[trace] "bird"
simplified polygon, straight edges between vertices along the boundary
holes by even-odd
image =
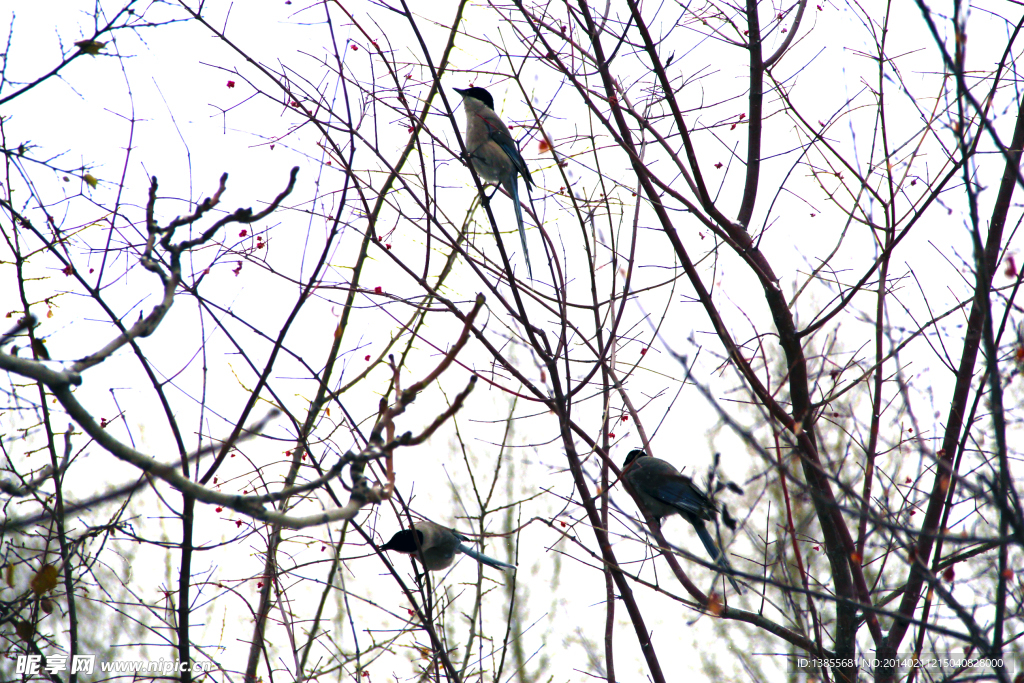
[[[523,176],[528,193],[534,184],[531,175],[519,150],[507,127],[494,111],[494,99],[488,91],[480,87],[471,87],[465,89],[453,88],[462,98],[466,115],[466,147],[475,169],[484,181],[502,185],[512,198],[528,272],[532,280],[532,269],[529,257],[518,187],[518,176]]]
[[[380,549],[386,551],[390,550],[410,554],[415,554],[426,569],[430,571],[444,570],[453,564],[456,553],[462,553],[485,565],[514,572],[516,567],[484,555],[465,545],[469,538],[456,531],[426,520],[415,522],[411,529],[404,529],[395,533],[392,538]]]
[[[623,477],[632,488],[649,512],[660,524],[663,518],[675,514],[680,515],[692,525],[712,560],[725,570],[733,571],[725,555],[719,548],[705,526],[704,521],[715,521],[718,512],[713,502],[687,476],[683,475],[670,463],[651,456],[641,449],[635,449],[629,452],[623,466]],[[727,574],[728,578],[738,593],[742,594],[743,590],[732,576]]]

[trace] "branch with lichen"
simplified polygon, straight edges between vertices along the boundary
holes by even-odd
[[[158,183],[157,178],[152,176],[146,210],[147,240],[140,262],[143,267],[159,277],[163,286],[163,298],[145,318],[140,317],[137,322],[98,351],[75,362],[70,368],[71,372],[79,373],[101,363],[123,346],[135,339],[150,336],[158,327],[172,306],[177,288],[181,281],[181,255],[209,241],[222,227],[233,223],[250,224],[260,220],[271,214],[294,189],[298,168],[291,168],[288,186],[263,210],[254,214],[251,208],[241,208],[218,220],[198,237],[176,243],[171,241],[177,228],[195,223],[220,203],[221,197],[225,191],[228,175],[222,174],[217,192],[203,200],[191,214],[177,217],[164,227],[157,225],[154,217]],[[158,243],[168,258],[168,269],[163,266],[159,257]]]
[[[483,306],[484,298],[480,295],[466,320],[460,337],[431,373],[405,390],[401,390],[399,370],[392,361],[397,398],[392,406],[384,406],[366,447],[358,453],[347,453],[332,467],[318,478],[300,485],[263,495],[235,495],[222,493],[191,480],[178,471],[180,464],[166,464],[120,441],[101,425],[77,399],[72,389],[83,381],[79,373],[56,371],[41,363],[0,353],[0,369],[31,378],[45,385],[74,421],[105,450],[149,475],[166,483],[201,502],[228,508],[258,520],[291,528],[301,528],[353,518],[358,511],[367,504],[378,504],[390,498],[394,490],[393,452],[397,447],[421,444],[460,409],[475,385],[476,377],[472,376],[450,407],[439,415],[418,435],[407,432],[396,438],[395,418],[402,414],[419,393],[448,369],[468,340],[473,321]],[[346,505],[311,516],[295,517],[268,509],[268,504],[317,489],[339,476],[347,465],[351,476],[350,500]],[[377,458],[385,461],[386,480],[384,484],[374,484],[364,474],[366,465]],[[278,413],[273,410],[267,417],[242,432],[239,438],[257,436]],[[12,521],[16,527],[28,522]]]

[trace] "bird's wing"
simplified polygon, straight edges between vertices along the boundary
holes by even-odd
[[[525,179],[528,189],[533,185],[532,178],[528,169],[515,141],[504,124],[499,119],[486,116],[481,117],[487,129],[490,139],[496,143],[505,153],[512,163],[518,173]]]
[[[679,474],[671,474],[665,473],[660,476],[656,485],[647,487],[647,494],[662,502],[695,515],[702,519],[710,520],[714,517],[715,509],[711,501],[691,483],[689,478]]]

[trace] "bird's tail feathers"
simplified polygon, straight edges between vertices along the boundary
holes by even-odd
[[[720,549],[702,521],[692,517],[691,522],[707,552],[715,563],[729,572],[733,571],[731,565],[725,555]],[[727,578],[739,594],[743,594],[743,590],[733,576],[726,574]]]
[[[529,276],[533,280],[531,263],[529,257],[526,239],[524,223],[518,188],[518,177],[513,173],[512,177],[507,183],[507,188],[513,200],[516,217],[524,255],[528,269]]]
[[[482,554],[464,544],[460,544],[457,549],[462,553],[488,566],[500,569],[515,571],[517,566],[499,561]]]

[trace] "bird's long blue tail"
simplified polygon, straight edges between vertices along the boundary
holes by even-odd
[[[464,544],[460,544],[457,549],[462,553],[472,558],[485,565],[500,569],[515,571],[517,567],[489,557],[478,552]]]
[[[518,189],[518,179],[517,174],[513,173],[511,178],[506,185],[513,200],[518,227],[524,254],[530,278],[533,280],[531,263],[529,258],[523,218]]]
[[[724,553],[720,550],[701,519],[691,517],[688,521],[692,524],[710,557],[721,567],[726,570],[732,571],[732,568]],[[740,595],[744,592],[733,576],[726,574],[727,578]]]

